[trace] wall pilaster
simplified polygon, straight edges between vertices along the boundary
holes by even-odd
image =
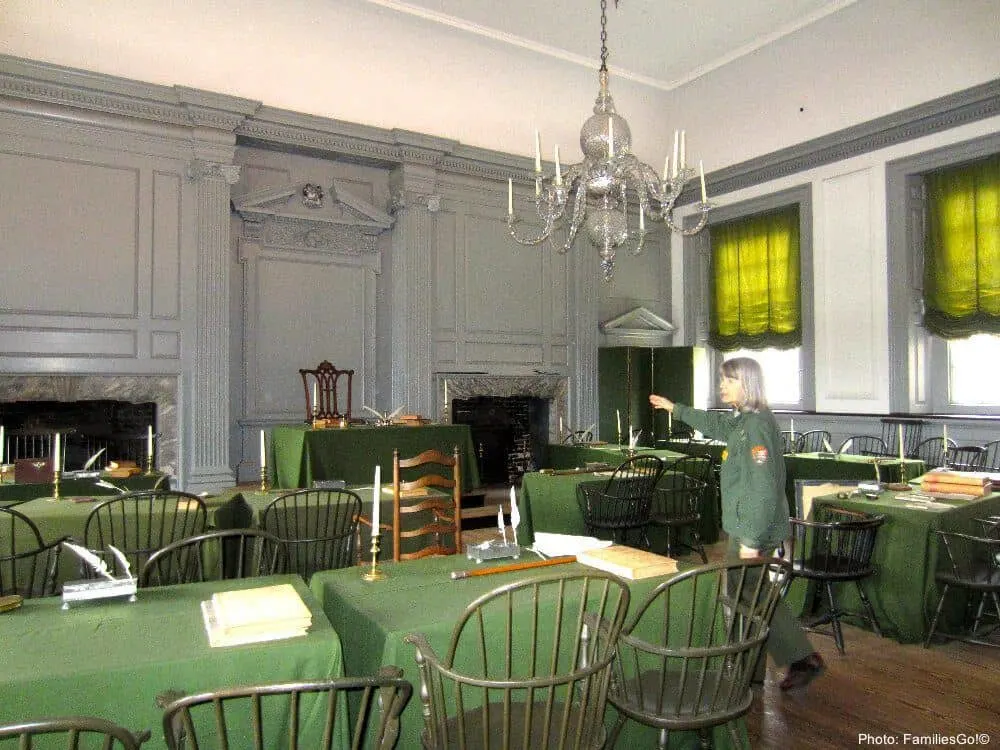
[[[196,184],[197,238],[196,329],[190,381],[191,397],[188,404],[186,432],[191,444],[187,489],[192,492],[234,483],[234,475],[229,464],[229,309],[230,187],[239,177],[239,166],[196,159],[189,165],[188,176]]]
[[[432,330],[434,295],[433,277],[434,261],[433,247],[434,229],[434,214],[439,208],[440,198],[435,195],[436,171],[431,167],[403,164],[393,172],[390,182],[394,197],[393,211],[396,219],[392,235],[391,296],[392,365],[391,402],[394,407],[404,406],[407,412],[431,415],[437,413],[432,398]]]

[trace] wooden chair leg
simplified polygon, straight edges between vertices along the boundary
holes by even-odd
[[[926,638],[924,642],[924,646],[925,648],[929,647],[932,638],[934,634],[939,617],[942,610],[945,598],[949,588],[949,584],[945,584],[940,598]]]
[[[877,621],[873,607],[859,580],[855,582],[864,608],[866,617],[872,629],[879,638],[883,637],[880,627]]]
[[[841,654],[845,653],[844,643],[839,616],[833,591],[833,587],[831,581],[826,581],[825,585],[830,613],[830,619],[834,637],[838,649]]]

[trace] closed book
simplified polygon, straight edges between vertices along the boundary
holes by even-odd
[[[259,634],[271,632],[285,632],[308,628],[311,624],[312,614],[291,583],[215,593],[211,600],[218,629],[227,634]]]
[[[961,472],[955,471],[941,470],[929,472],[921,477],[922,481],[944,484],[950,484],[968,486],[988,487],[992,485],[992,478],[997,474],[989,472]]]
[[[969,497],[983,497],[993,492],[992,485],[987,486],[979,485],[969,485],[932,481],[926,479],[921,482],[921,490],[931,494],[942,494],[957,495]]]
[[[637,580],[657,576],[670,575],[677,572],[677,562],[673,558],[622,545],[613,545],[608,547],[591,549],[577,554],[578,562],[630,580]]]

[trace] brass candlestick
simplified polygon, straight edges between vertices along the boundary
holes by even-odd
[[[269,484],[268,471],[266,466],[261,466],[260,471],[260,492],[263,493],[267,492],[270,488]]]
[[[53,473],[53,500],[60,500],[60,488],[61,472],[58,468],[54,468]]]
[[[900,459],[899,465],[900,467],[900,483],[903,484],[907,483],[908,479],[907,472],[907,468],[904,459]]]
[[[363,580],[370,581],[376,581],[384,579],[386,575],[379,567],[377,561],[378,553],[380,549],[379,542],[380,534],[377,529],[373,529],[373,533],[371,539],[371,568],[362,574]]]
[[[154,458],[152,454],[148,454],[146,461],[146,475],[151,475],[155,473],[155,469]]]

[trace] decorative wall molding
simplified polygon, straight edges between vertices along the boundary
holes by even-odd
[[[599,327],[603,335],[603,344],[607,346],[669,346],[676,328],[673,324],[644,307],[640,306],[600,323]]]
[[[533,162],[528,158],[465,145],[454,140],[400,129],[385,129],[263,106],[260,102],[181,86],[160,86],[8,56],[0,54],[0,96],[50,103],[176,125],[203,127],[235,133],[240,145],[274,147],[326,158],[345,158],[376,166],[390,167],[404,163],[435,167],[439,171],[490,179],[528,179],[533,172]],[[742,189],[1000,114],[1000,78],[705,175],[711,193],[718,195]],[[688,190],[677,205],[697,201],[696,190]]]

